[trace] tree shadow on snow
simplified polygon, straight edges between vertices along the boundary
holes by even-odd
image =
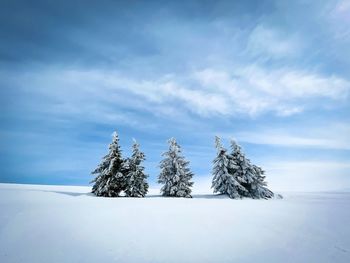
[[[159,198],[164,197],[160,194],[148,194],[150,195],[146,195],[145,198]]]
[[[229,196],[223,195],[205,194],[193,194],[192,197],[192,199],[227,199],[228,197]],[[145,198],[162,198],[175,199],[179,198],[180,199],[186,199],[188,198],[172,197],[163,196],[160,194],[149,194],[151,195],[146,195]]]
[[[73,192],[57,191],[46,191],[49,192],[56,193],[66,195],[75,197],[82,196],[95,196],[91,193],[81,193]]]
[[[195,194],[191,196],[195,199],[227,199],[230,198],[226,195],[222,195],[218,194],[220,195],[210,194]]]
[[[31,190],[34,191],[38,191],[42,192],[55,193],[59,194],[66,195],[74,197],[83,196],[94,196],[93,194],[89,192],[87,193],[71,192],[62,191],[48,190]]]
[[[96,197],[93,193],[89,192],[82,193],[80,192],[56,191],[58,190],[41,190],[31,189],[31,191],[54,193],[73,197],[86,196]],[[191,199],[226,199],[230,198],[226,195],[216,194],[193,194]],[[171,197],[163,196],[160,194],[150,194],[143,197],[147,199],[150,198],[162,198],[177,199],[177,198],[181,199],[185,199],[187,198]],[[128,197],[120,196],[119,198],[130,198]]]

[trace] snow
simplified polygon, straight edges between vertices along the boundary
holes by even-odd
[[[148,262],[218,262],[350,262],[350,192],[294,193],[282,193],[285,199],[261,200],[234,200],[210,194],[193,195],[193,199],[160,197],[155,189],[145,198],[104,198],[91,195],[89,187],[51,186],[0,184],[0,262],[46,262],[133,262],[137,263]]]

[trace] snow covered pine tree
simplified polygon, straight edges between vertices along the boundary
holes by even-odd
[[[230,157],[227,153],[227,150],[222,146],[220,138],[216,136],[215,139],[215,144],[217,151],[217,156],[213,162],[214,165],[212,173],[213,173],[212,187],[215,193],[226,194],[231,198],[240,198],[242,193],[248,192],[238,181],[236,177],[229,173],[229,171],[237,167],[235,163]]]
[[[255,172],[255,176],[254,180],[251,185],[250,190],[251,196],[254,198],[262,198],[266,199],[271,198],[274,196],[274,193],[265,186],[267,186],[267,182],[265,181],[265,177],[264,175],[265,171],[261,168],[255,165],[253,165],[253,169]],[[280,195],[278,195],[278,198],[284,198]]]
[[[128,160],[128,167],[127,180],[125,192],[126,196],[131,197],[143,197],[147,194],[149,186],[146,180],[147,176],[144,172],[144,168],[141,163],[145,160],[145,154],[139,150],[139,145],[135,139],[132,148],[132,156]]]
[[[239,182],[247,191],[241,192],[239,193],[243,196],[259,199],[260,197],[265,199],[273,197],[273,192],[266,188],[267,183],[263,180],[265,179],[264,172],[261,168],[255,165],[251,164],[250,160],[246,158],[240,146],[233,140],[231,142],[232,153],[231,154],[231,159],[235,162],[236,166],[228,170]]]
[[[189,163],[181,154],[181,149],[174,138],[168,139],[169,146],[169,150],[161,155],[165,157],[160,163],[161,172],[158,178],[158,183],[164,184],[161,190],[162,196],[182,197],[191,198],[191,188],[194,184],[191,181],[193,174],[188,167]]]
[[[125,189],[125,173],[124,160],[122,159],[121,152],[119,144],[119,138],[117,132],[114,132],[112,142],[109,146],[109,152],[103,159],[101,163],[91,174],[97,174],[96,178],[90,183],[94,183],[92,190],[92,194],[93,193],[98,196],[113,197],[119,196],[120,192]]]

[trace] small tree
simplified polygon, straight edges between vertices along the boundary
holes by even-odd
[[[237,168],[236,164],[228,154],[226,149],[222,146],[220,138],[216,136],[215,141],[217,152],[217,156],[213,162],[214,165],[213,170],[213,174],[212,187],[215,193],[227,194],[231,198],[240,198],[242,193],[246,193],[247,191],[240,183],[234,175],[230,174],[230,170]]]
[[[144,172],[144,168],[141,163],[145,160],[145,156],[143,152],[141,152],[139,148],[139,144],[138,144],[135,139],[132,148],[132,154],[131,158],[127,160],[128,165],[127,182],[125,192],[126,196],[131,197],[143,197],[147,194],[149,186],[146,180],[148,176]]]
[[[123,175],[124,164],[124,160],[122,159],[121,152],[119,144],[119,139],[118,134],[114,131],[112,142],[109,146],[109,153],[103,157],[101,164],[91,173],[93,174],[97,174],[96,178],[90,183],[94,183],[92,190],[92,194],[93,193],[98,196],[113,197],[118,196],[121,191],[125,189],[125,179]]]
[[[164,184],[161,190],[162,195],[165,196],[182,197],[191,198],[191,187],[193,186],[193,182],[191,182],[193,175],[189,168],[189,163],[181,154],[181,149],[174,138],[168,139],[169,146],[169,150],[161,155],[165,157],[160,163],[161,172],[158,178],[158,183]]]
[[[247,197],[258,198],[270,198],[274,195],[270,190],[266,188],[267,183],[263,180],[265,179],[264,172],[261,168],[255,165],[251,164],[250,160],[246,158],[240,146],[233,140],[231,142],[232,153],[231,154],[231,159],[235,162],[236,166],[230,169],[230,173],[235,176],[242,186],[247,190],[240,193],[242,195]]]

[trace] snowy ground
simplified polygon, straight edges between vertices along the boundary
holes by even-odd
[[[35,263],[46,262],[133,262],[137,263],[148,262],[200,262],[319,262],[350,262],[350,192],[314,193],[284,193],[284,200],[232,200],[210,195],[198,195],[191,199],[162,198],[154,193],[143,199],[123,198],[97,198],[88,193],[90,189],[86,187],[45,186],[0,184],[0,262],[31,262]]]

